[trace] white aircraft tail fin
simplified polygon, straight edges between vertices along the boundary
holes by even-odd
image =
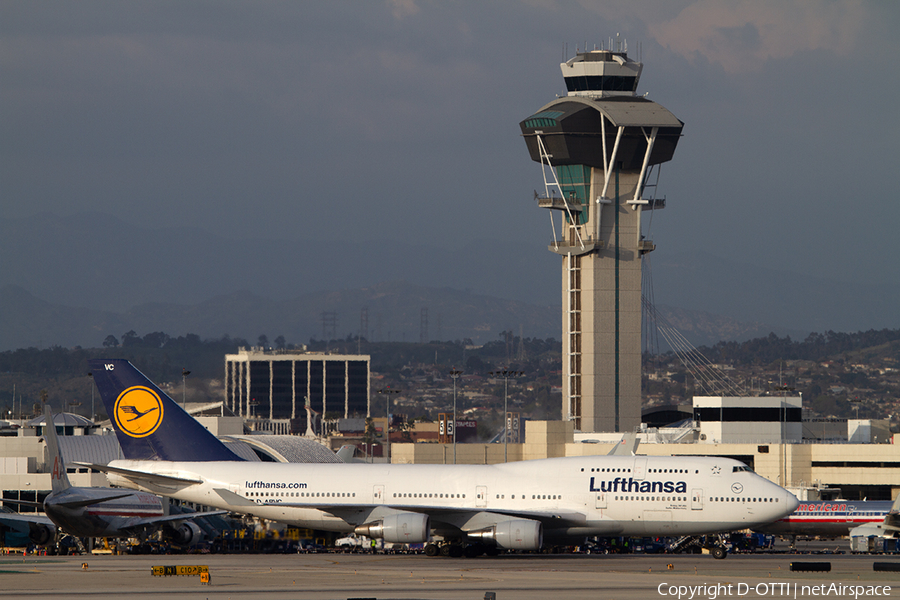
[[[636,433],[625,433],[622,438],[612,449],[608,454],[610,456],[632,456],[636,454],[636,451],[639,444],[639,440]]]
[[[352,445],[343,445],[336,453],[338,457],[342,462],[347,463],[355,462],[353,458],[355,453],[356,447]]]
[[[49,405],[45,404],[43,410],[45,419],[44,436],[48,450],[48,460],[51,466],[51,488],[53,493],[60,492],[72,487],[68,479],[65,465],[60,448],[55,425]]]
[[[891,508],[885,516],[882,524],[885,529],[895,532],[900,531],[900,495],[899,493]]]

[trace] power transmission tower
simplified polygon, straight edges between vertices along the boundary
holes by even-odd
[[[523,326],[520,324],[519,338],[518,343],[516,358],[518,362],[523,363],[526,359],[526,352],[524,343],[523,332]]]
[[[337,313],[333,311],[324,311],[321,313],[323,336],[323,340],[327,341],[335,339],[337,336]]]
[[[368,307],[362,307],[360,315],[360,319],[359,338],[368,340],[369,331],[368,322]]]

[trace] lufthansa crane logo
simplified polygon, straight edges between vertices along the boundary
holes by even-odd
[[[141,386],[135,386],[122,391],[115,404],[114,417],[119,428],[122,432],[131,437],[139,438],[148,436],[157,430],[163,419],[163,404],[159,396],[151,389]]]
[[[741,493],[743,491],[743,487],[741,483],[737,482],[736,482],[732,484],[731,488],[734,493],[737,494]]]

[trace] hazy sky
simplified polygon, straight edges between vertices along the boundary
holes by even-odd
[[[590,2],[523,1],[133,2],[0,1],[0,196],[5,217],[98,210],[150,226],[190,225],[238,239],[404,240],[447,247],[489,238],[545,246],[551,236],[548,215],[534,204],[532,190],[541,186],[540,166],[530,161],[517,123],[565,91],[558,63],[586,45],[600,45],[618,34],[645,64],[640,88],[686,123],[674,160],[663,167],[659,193],[668,197],[668,207],[654,216],[651,236],[661,252],[708,251],[731,259],[854,282],[897,280],[900,269],[896,230],[900,221],[897,180],[900,90],[900,2],[740,1]]]

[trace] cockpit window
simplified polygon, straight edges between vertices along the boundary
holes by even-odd
[[[748,466],[744,465],[740,466],[734,466],[733,468],[733,472],[752,472],[752,471]]]

